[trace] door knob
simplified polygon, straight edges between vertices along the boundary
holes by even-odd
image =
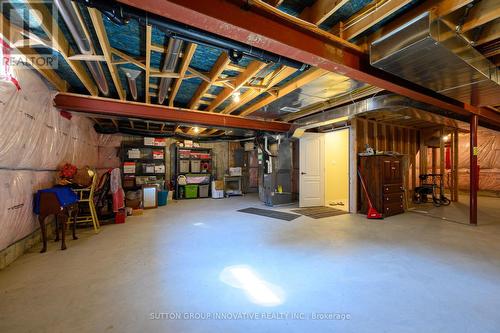
[[[301,175],[305,175],[306,173],[305,172],[301,172]]]

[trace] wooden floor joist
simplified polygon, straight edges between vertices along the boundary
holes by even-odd
[[[70,46],[62,31],[50,12],[47,6],[42,2],[34,0],[27,0],[27,5],[32,9],[33,9],[31,13],[36,17],[41,24],[41,27],[49,38],[50,38],[54,46],[65,60],[74,73],[91,95],[96,96],[98,95],[98,90],[96,85],[89,75],[81,62],[76,60],[71,60],[70,58],[73,54],[74,50],[71,50]]]

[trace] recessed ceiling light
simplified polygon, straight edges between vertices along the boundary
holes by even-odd
[[[237,91],[232,94],[232,98],[234,102],[239,102],[240,100],[241,93],[238,91]]]

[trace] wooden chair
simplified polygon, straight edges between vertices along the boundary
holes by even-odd
[[[89,187],[78,189],[72,189],[79,197],[78,203],[79,207],[79,213],[76,219],[77,223],[87,223],[92,222],[95,233],[98,233],[100,230],[100,224],[95,206],[94,197],[97,185],[97,181],[98,177],[97,172],[94,172],[91,185]]]

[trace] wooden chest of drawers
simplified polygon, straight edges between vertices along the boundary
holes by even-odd
[[[404,193],[403,180],[402,159],[401,157],[382,155],[377,155],[373,156],[359,156],[359,165],[361,173],[365,181],[368,193],[375,208],[386,217],[404,212]],[[368,206],[366,198],[361,187],[359,187],[358,194],[360,205],[360,211],[366,214]]]

